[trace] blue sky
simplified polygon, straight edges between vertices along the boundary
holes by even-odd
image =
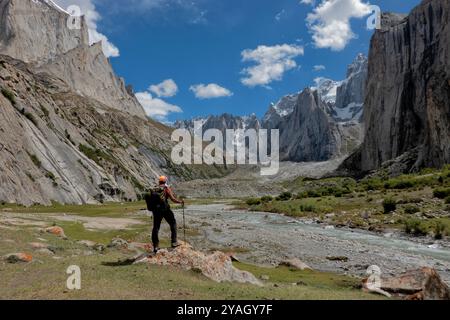
[[[91,27],[121,52],[117,57],[111,57],[111,62],[117,74],[125,78],[152,108],[168,108],[164,113],[156,113],[155,117],[163,121],[171,121],[210,114],[230,113],[240,115],[255,113],[259,116],[263,116],[271,102],[275,102],[284,95],[296,92],[312,84],[315,77],[326,77],[341,81],[345,76],[347,66],[359,52],[367,54],[372,31],[366,28],[367,13],[361,18],[366,0],[329,0],[336,5],[327,12],[317,11],[323,5],[322,0],[254,0],[123,0],[119,1],[99,0],[55,0],[62,5],[79,2],[83,9],[93,12]],[[371,0],[370,4],[380,6],[381,10],[408,13],[420,0]],[[346,39],[350,33],[344,30],[347,19],[355,38],[334,43],[335,39],[314,39],[315,34],[326,38],[337,29],[344,27],[336,36]],[[315,33],[306,21],[309,14],[315,14],[317,18],[311,22],[321,28]],[[248,60],[243,62],[243,53],[246,49]],[[350,9],[342,13],[337,12],[345,6]],[[323,70],[315,71],[313,66],[323,66]],[[343,20],[332,24],[332,19]],[[279,53],[280,59],[272,58]],[[348,12],[355,9],[354,14]],[[171,110],[177,112],[165,113]]]

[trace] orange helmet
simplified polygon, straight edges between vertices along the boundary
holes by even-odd
[[[163,176],[159,177],[159,183],[162,183],[160,184],[164,183],[164,184],[168,182],[168,178],[166,176]]]

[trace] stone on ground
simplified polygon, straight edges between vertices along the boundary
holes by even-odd
[[[29,243],[30,247],[37,250],[42,249],[46,249],[50,246],[47,244],[36,242],[32,242],[34,243]]]
[[[104,245],[102,244],[97,243],[93,241],[87,240],[81,240],[83,241],[78,241],[78,244],[85,246],[96,251],[102,252],[106,249]]]
[[[47,233],[55,235],[64,239],[68,239],[67,238],[63,229],[63,228],[57,226],[53,226],[53,227],[46,228],[44,231]]]
[[[299,270],[312,270],[312,268],[308,266],[308,265],[296,258],[292,259],[290,259],[283,261],[278,265],[281,266],[285,266]]]
[[[231,258],[227,254],[220,252],[216,252],[210,255],[194,250],[191,246],[185,243],[181,243],[181,246],[173,250],[161,250],[155,255],[147,257],[136,262],[139,263],[146,263],[165,266],[169,265],[187,270],[195,270],[200,272],[205,276],[210,279],[217,282],[229,282],[248,283],[256,285],[262,285],[262,283],[252,274],[248,272],[239,270],[233,266]]]
[[[14,253],[6,256],[5,259],[8,263],[17,263],[21,262],[28,263],[32,261],[33,259],[34,258],[30,255],[25,253]]]
[[[128,244],[129,243],[125,240],[120,238],[113,238],[108,246],[108,248],[127,248]]]
[[[432,268],[425,267],[420,269],[406,272],[398,276],[381,279],[381,290],[408,300],[450,300],[450,289],[441,279],[436,270]],[[368,282],[366,278],[363,282],[363,289],[371,291],[368,287]]]

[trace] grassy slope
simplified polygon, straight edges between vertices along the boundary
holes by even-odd
[[[239,208],[284,214],[295,217],[316,218],[331,224],[340,225],[348,225],[359,228],[374,230],[380,230],[385,228],[404,229],[406,224],[416,221],[423,233],[434,234],[438,225],[442,227],[444,235],[450,235],[450,218],[436,213],[450,212],[449,199],[439,199],[434,196],[434,190],[450,190],[450,165],[442,170],[426,171],[419,174],[412,174],[390,179],[385,177],[378,177],[368,178],[358,182],[348,178],[335,178],[318,180],[300,179],[284,184],[287,189],[291,191],[292,197],[287,194],[288,199],[249,199],[246,203],[235,202]],[[383,204],[385,199],[393,199],[397,204],[396,211],[385,214]]]
[[[236,267],[253,272],[256,276],[267,275],[271,278],[264,287],[227,283],[217,284],[194,272],[180,270],[170,267],[163,267],[144,265],[113,267],[102,264],[106,262],[114,262],[131,254],[114,250],[108,250],[103,254],[84,255],[88,249],[76,243],[76,240],[86,239],[107,243],[115,236],[121,236],[129,240],[144,241],[148,238],[148,225],[137,226],[131,230],[125,230],[102,232],[85,230],[80,223],[65,222],[63,226],[70,240],[60,240],[51,235],[40,234],[35,227],[23,226],[16,229],[1,229],[0,238],[0,256],[15,252],[25,252],[33,254],[35,260],[30,264],[10,264],[0,261],[0,299],[378,299],[378,296],[366,294],[357,288],[359,279],[327,273],[322,273],[311,271],[295,271],[285,267],[273,269],[236,263]],[[116,204],[108,204],[104,206],[64,206],[62,211],[60,206],[46,208],[40,207],[29,209],[7,206],[16,212],[28,211],[31,218],[62,212],[87,216],[97,216],[130,217],[132,210],[141,208],[141,202],[123,206]],[[81,266],[82,276],[82,290],[73,292],[66,289],[65,284],[67,279],[66,270],[71,265]],[[40,241],[37,238],[45,238],[57,251],[58,259],[34,252],[28,243]],[[302,285],[292,285],[298,282]]]

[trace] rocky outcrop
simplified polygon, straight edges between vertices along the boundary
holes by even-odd
[[[422,268],[422,269],[410,271],[404,273],[398,276],[390,277],[381,277],[379,283],[375,286],[366,279],[363,282],[363,289],[372,292],[382,293],[380,294],[398,296],[407,300],[450,300],[450,289],[442,280],[436,270],[429,268]]]
[[[239,270],[233,266],[230,256],[218,251],[212,254],[208,255],[193,249],[190,245],[183,243],[182,245],[174,250],[160,250],[157,254],[149,256],[145,258],[136,260],[136,263],[147,263],[155,265],[178,267],[187,270],[197,271],[213,281],[220,282],[227,282],[248,283],[256,285],[262,285],[260,281],[252,274],[248,272]]]
[[[293,113],[280,126],[280,155],[281,159],[301,162],[327,160],[333,157],[337,152],[338,148],[339,138],[335,132],[336,127],[327,112],[327,106],[321,99],[317,92],[308,88],[303,91],[298,98],[296,106]]]
[[[116,76],[108,60],[103,53],[101,43],[90,45],[87,25],[83,16],[80,20],[80,28],[69,28],[68,23],[70,16],[50,1],[36,0],[0,0],[0,54],[7,55],[25,62],[37,72],[48,74],[62,79],[74,91],[80,95],[94,99],[112,108],[145,118],[144,110],[133,94],[127,91],[123,80]]]
[[[365,139],[361,148],[344,163],[343,169],[360,172],[367,172],[379,168],[387,161],[398,158],[405,154],[412,152],[416,154],[415,161],[405,167],[403,171],[409,171],[424,167],[439,167],[450,162],[450,11],[449,1],[433,0],[425,0],[406,17],[392,14],[384,14],[382,20],[382,29],[375,32],[371,42],[369,61],[369,78],[366,89],[364,120],[366,127]]]
[[[296,94],[286,96],[281,99],[276,104],[272,104],[269,108],[263,119],[262,123],[262,127],[266,129],[273,129],[278,128],[282,121],[287,117],[292,114],[295,108],[298,98],[298,93]]]
[[[346,79],[340,83],[337,89],[336,100],[336,116],[340,116],[341,120],[353,119],[362,116],[362,112],[365,96],[365,90],[368,73],[368,61],[367,57],[360,53],[350,66],[348,67]],[[342,116],[344,110],[348,109],[347,115]]]

